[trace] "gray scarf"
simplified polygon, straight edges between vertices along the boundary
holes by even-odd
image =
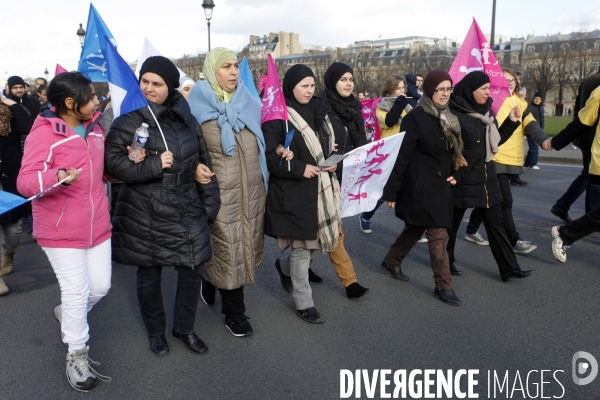
[[[447,148],[453,149],[453,168],[456,172],[461,167],[462,151],[464,145],[461,135],[460,124],[457,117],[449,110],[447,106],[441,107],[437,105],[424,94],[419,101],[419,104],[427,114],[431,115],[439,121],[447,142]]]
[[[487,116],[477,113],[469,113],[468,115],[474,118],[481,120],[485,124],[486,128],[486,156],[485,161],[490,162],[498,152],[498,143],[500,142],[501,138],[497,127],[494,123],[494,117],[489,110]]]

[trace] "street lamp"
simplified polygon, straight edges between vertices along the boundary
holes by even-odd
[[[213,0],[203,0],[202,6],[204,9],[205,16],[207,20],[208,30],[208,48],[209,52],[211,50],[210,39],[210,20],[212,17],[213,9],[215,5]]]
[[[45,78],[47,83],[48,81],[49,72],[47,68],[46,67],[44,72]]]
[[[76,33],[79,38],[82,49],[83,48],[85,35],[86,35],[86,31],[82,28],[82,24],[80,22],[79,27],[79,28]]]

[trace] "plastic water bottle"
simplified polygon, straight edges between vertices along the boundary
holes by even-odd
[[[133,141],[131,147],[131,152],[129,155],[129,159],[133,161],[137,161],[141,157],[142,153],[142,149],[144,148],[148,138],[149,137],[148,126],[146,123],[142,123],[142,125],[138,128],[136,130]]]

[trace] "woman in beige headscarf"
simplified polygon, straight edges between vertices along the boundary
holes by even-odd
[[[267,178],[264,137],[260,127],[261,111],[260,106],[239,79],[239,65],[236,54],[226,48],[214,48],[206,57],[203,73],[206,80],[197,82],[190,93],[188,100],[192,113],[201,125],[211,158],[213,169],[219,182],[221,193],[221,209],[211,229],[211,239],[213,247],[213,258],[205,265],[201,294],[205,303],[212,305],[215,300],[215,287],[219,289],[222,300],[222,313],[226,315],[224,324],[237,337],[250,336],[253,332],[245,312],[243,288],[246,283],[253,283],[255,278],[255,268],[262,263],[264,248],[264,212]],[[291,159],[291,152],[279,152]]]

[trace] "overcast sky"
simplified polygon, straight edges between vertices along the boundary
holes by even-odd
[[[223,46],[240,51],[248,42],[250,34],[261,35],[281,31],[299,33],[301,45],[345,46],[357,40],[411,36],[445,37],[462,42],[474,16],[485,34],[491,31],[492,0],[369,0],[214,0],[216,5],[211,23],[211,47]],[[42,76],[46,67],[53,78],[56,62],[69,70],[76,69],[81,47],[76,33],[79,23],[86,27],[90,3],[82,0],[1,0],[0,5],[0,81],[14,74],[26,77]],[[164,56],[175,57],[207,50],[207,26],[200,0],[94,0],[94,5],[117,40],[119,52],[128,61],[134,61],[139,57],[145,36]],[[497,0],[496,34],[504,37],[564,33],[581,30],[582,25],[587,30],[600,29],[600,4],[598,0]]]

